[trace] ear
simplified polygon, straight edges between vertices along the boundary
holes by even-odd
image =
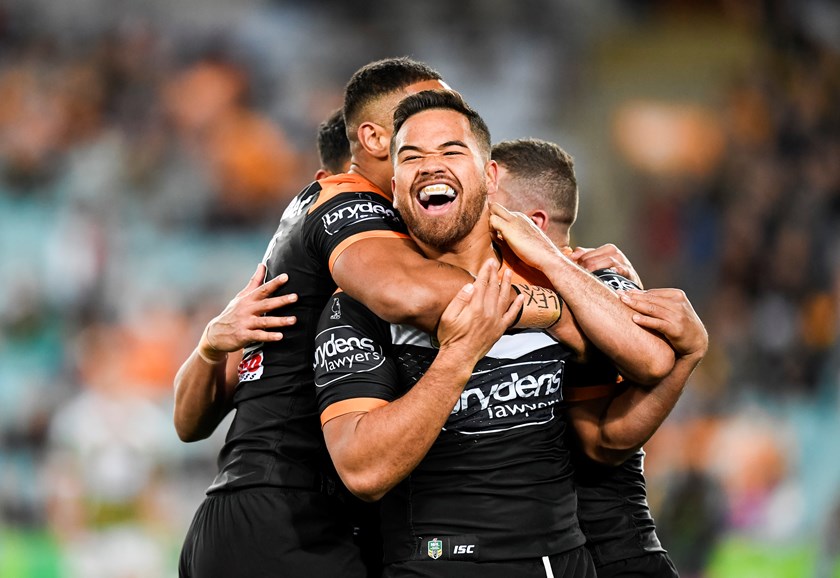
[[[526,213],[526,214],[538,227],[542,232],[547,232],[550,222],[549,216],[547,212],[542,210],[533,210]]]
[[[383,126],[372,122],[365,122],[360,125],[357,134],[359,142],[363,149],[370,155],[380,160],[386,160],[389,158],[390,140],[390,134]]]
[[[489,160],[485,165],[485,176],[488,194],[488,198],[495,194],[497,192],[498,184],[498,164],[493,160]]]
[[[314,180],[320,180],[327,177],[332,175],[332,173],[331,172],[324,169],[319,169],[315,174],[314,176]]]
[[[393,203],[394,208],[397,209],[397,205],[398,205],[396,193],[395,194],[396,188],[396,178],[392,176],[391,181],[391,187]]]

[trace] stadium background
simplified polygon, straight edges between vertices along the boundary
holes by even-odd
[[[840,6],[831,0],[773,1],[488,0],[423,2],[202,0],[0,0],[0,577],[171,577],[185,529],[212,476],[224,426],[209,442],[180,444],[171,425],[172,376],[205,324],[249,278],[287,200],[306,183],[317,167],[314,138],[317,125],[340,102],[343,85],[356,67],[376,58],[405,54],[430,63],[486,117],[495,140],[531,136],[555,140],[575,155],[582,194],[581,217],[572,234],[577,245],[618,244],[631,259],[648,286],[679,286],[690,296],[711,335],[711,349],[672,416],[647,447],[650,501],[664,542],[685,577],[840,577],[840,118]]]

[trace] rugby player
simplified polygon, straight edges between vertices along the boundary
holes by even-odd
[[[577,521],[569,452],[563,441],[565,422],[560,408],[562,383],[611,386],[618,377],[614,368],[604,363],[576,364],[583,354],[595,357],[599,353],[560,345],[543,331],[506,335],[483,357],[453,352],[432,336],[405,325],[389,325],[349,295],[339,291],[321,316],[315,351],[315,382],[326,444],[344,482],[358,497],[381,501],[386,576],[596,576]],[[487,191],[496,187],[496,165],[490,159],[490,139],[485,123],[452,91],[428,91],[405,98],[396,111],[392,151],[396,174],[392,182],[398,207],[414,239],[426,254],[483,275],[486,260],[509,276],[511,268],[501,261],[488,227]],[[594,344],[609,354],[617,366],[631,365],[635,343],[654,337],[633,323],[613,291],[559,253],[541,267],[577,316],[564,313],[557,325],[574,329],[578,321]],[[598,430],[589,446],[595,459],[619,463],[639,446],[601,448]],[[518,244],[524,236],[514,216],[494,210],[495,219],[510,218],[498,227]],[[547,249],[533,241],[539,247],[521,252],[536,263]],[[634,431],[631,423],[621,433],[642,441],[647,433]],[[590,395],[599,396],[604,388],[592,387]],[[594,433],[583,426],[581,436]]]
[[[324,447],[315,401],[311,360],[317,319],[339,281],[346,291],[370,307],[382,318],[434,330],[445,307],[473,277],[459,268],[427,259],[410,239],[391,204],[389,149],[393,110],[402,97],[424,89],[444,87],[439,74],[426,65],[403,57],[370,63],[355,73],[346,86],[344,107],[352,158],[350,172],[313,182],[290,202],[253,278],[220,315],[209,322],[195,349],[176,374],[174,424],[182,441],[195,441],[208,437],[232,408],[237,410],[219,457],[219,472],[194,516],[182,549],[179,567],[181,577],[277,576],[365,576],[365,571],[353,542],[341,488]],[[522,309],[520,325],[543,326],[557,318],[560,309],[552,302],[535,302]]]
[[[314,176],[314,180],[320,180],[327,177],[347,172],[350,167],[351,158],[349,141],[347,137],[342,107],[332,112],[328,118],[319,124],[316,140],[318,154],[320,165]]]
[[[578,518],[600,578],[638,577],[665,578],[678,576],[676,569],[659,540],[647,501],[643,467],[644,453],[641,449],[618,467],[605,466],[587,458],[580,452],[574,452],[575,483],[578,499]],[[570,243],[571,228],[577,217],[578,191],[572,158],[556,144],[536,139],[521,139],[495,144],[491,156],[499,165],[499,183],[492,200],[511,210],[526,214],[558,247],[567,248]],[[708,336],[684,293],[676,289],[657,289],[639,294],[632,292],[624,296],[628,304],[641,313],[638,323],[661,332],[669,339],[677,354],[675,368],[668,380],[658,386],[663,406],[674,406],[688,377],[704,355],[708,345]],[[586,268],[609,277],[608,282],[617,287],[638,288],[640,281],[624,255],[614,245],[606,245],[596,250],[577,248],[570,256]],[[633,286],[627,277],[635,278]]]

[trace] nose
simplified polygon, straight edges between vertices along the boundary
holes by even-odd
[[[446,169],[439,155],[427,155],[423,160],[420,169],[420,175],[432,175],[443,174]]]

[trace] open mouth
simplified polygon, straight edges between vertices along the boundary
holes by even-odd
[[[428,211],[435,212],[444,211],[456,198],[457,194],[453,188],[444,184],[428,185],[419,191],[418,200],[421,206]]]

